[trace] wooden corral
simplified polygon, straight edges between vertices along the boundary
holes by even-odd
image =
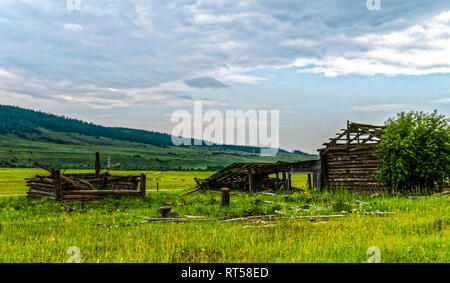
[[[61,201],[84,201],[101,200],[109,197],[114,198],[129,197],[144,198],[146,191],[146,174],[123,176],[110,175],[108,172],[100,173],[100,167],[99,156],[97,153],[96,158],[96,168],[95,173],[62,174],[60,170],[50,169],[35,162],[35,166],[39,167],[49,172],[51,175],[37,175],[32,178],[26,178],[28,188],[27,197],[34,198],[44,197]]]
[[[325,148],[319,149],[321,162],[321,183],[329,186],[336,187],[341,187],[345,189],[363,191],[376,191],[382,189],[382,186],[377,182],[376,178],[378,159],[376,152],[376,147],[383,139],[381,135],[381,130],[385,127],[366,124],[347,122],[347,128],[342,130],[335,138],[331,138],[329,142],[324,144]]]

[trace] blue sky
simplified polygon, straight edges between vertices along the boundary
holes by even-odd
[[[345,125],[346,120],[379,124],[399,111],[420,110],[429,111],[436,110],[450,116],[450,1],[381,0],[381,11],[368,11],[365,0],[331,1],[316,0],[204,1],[129,1],[81,0],[80,10],[68,10],[66,1],[0,0],[0,103],[15,105],[61,114],[111,126],[122,126],[168,132],[173,128],[169,115],[178,108],[193,111],[192,102],[199,99],[210,109],[280,109],[280,147],[313,152]]]

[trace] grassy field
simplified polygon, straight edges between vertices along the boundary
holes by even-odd
[[[34,141],[31,136],[27,139],[12,135],[0,135],[0,167],[19,168],[32,168],[35,160],[52,168],[70,168],[81,169],[94,168],[95,152],[101,152],[101,168],[106,168],[109,156],[112,164],[116,164],[115,169],[156,170],[212,170],[216,171],[232,163],[239,162],[276,162],[281,160],[291,162],[317,158],[317,156],[311,156],[282,152],[275,156],[262,156],[258,153],[252,153],[234,150],[226,150],[215,147],[179,147],[175,146],[167,147],[161,147],[145,144],[117,140],[101,137],[93,137],[70,133],[61,133],[44,130],[45,136],[38,136]]]
[[[369,247],[375,246],[380,249],[382,262],[450,262],[450,201],[448,197],[367,196],[340,191],[332,192],[296,192],[285,198],[285,192],[272,195],[232,193],[230,207],[226,209],[220,206],[220,194],[216,192],[198,192],[182,197],[178,196],[180,192],[193,186],[193,177],[205,177],[212,173],[204,172],[147,172],[151,189],[155,187],[157,176],[160,181],[161,192],[149,191],[146,200],[127,199],[96,202],[86,204],[70,203],[71,211],[54,201],[30,200],[22,196],[0,197],[0,262],[65,262],[71,257],[66,252],[72,245],[80,248],[81,262],[366,262],[369,257],[366,253]],[[33,169],[2,169],[0,173],[0,195],[23,194],[25,190],[23,178],[42,171]],[[168,204],[180,215],[203,216],[205,220],[186,223],[160,223],[148,222],[146,218],[157,217],[157,207]],[[276,215],[290,218],[279,220],[256,219],[233,221],[218,221],[217,216]],[[295,217],[308,216],[331,215],[345,215],[339,218],[306,220]],[[299,187],[305,184],[305,177],[294,175],[293,185]],[[390,212],[383,215],[377,212]],[[124,171],[115,173],[128,174]]]

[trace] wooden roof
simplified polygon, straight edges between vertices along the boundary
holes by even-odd
[[[351,122],[347,121],[347,128],[343,129],[342,128],[340,133],[336,133],[336,137],[328,139],[331,141],[323,144],[324,148],[317,150],[323,152],[332,149],[338,149],[347,148],[345,149],[364,147],[370,147],[374,146],[384,140],[382,137],[382,131],[386,126],[381,126],[359,123]]]

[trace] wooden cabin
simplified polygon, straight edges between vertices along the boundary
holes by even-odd
[[[376,177],[378,162],[378,158],[376,152],[376,147],[383,139],[381,135],[381,130],[385,127],[366,124],[356,123],[347,121],[347,127],[339,132],[336,137],[330,139],[329,143],[324,143],[324,148],[318,150],[320,154],[321,166],[321,176],[322,184],[334,187],[341,187],[348,190],[369,191],[376,191],[382,189],[381,185],[377,182]]]

